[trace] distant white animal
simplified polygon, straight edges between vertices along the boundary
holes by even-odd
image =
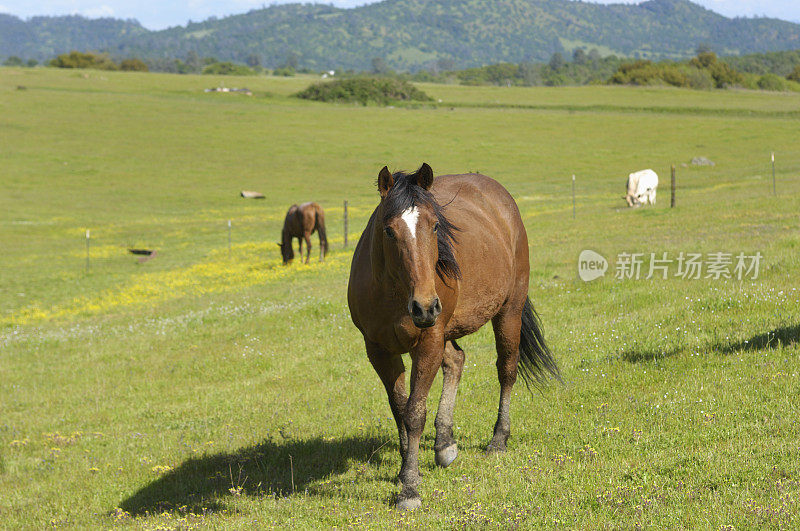
[[[638,206],[642,204],[656,204],[656,191],[658,184],[658,175],[651,169],[646,169],[629,174],[626,186],[626,195],[624,198],[630,207]]]

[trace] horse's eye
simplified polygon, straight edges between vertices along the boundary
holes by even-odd
[[[433,227],[433,232],[437,232],[439,228],[439,224],[440,223],[436,222]]]
[[[395,235],[394,232],[391,227],[385,227],[384,231],[389,238],[394,239]]]

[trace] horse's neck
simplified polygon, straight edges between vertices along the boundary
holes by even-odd
[[[286,223],[282,231],[282,240],[283,244],[287,245],[291,245],[292,236],[291,232],[287,227],[288,223],[287,225]]]
[[[370,238],[370,251],[369,255],[372,278],[373,283],[377,286],[384,286],[386,282],[385,259],[383,249],[383,205],[380,203],[373,213],[368,223],[368,227],[371,231]]]
[[[372,232],[370,246],[370,262],[372,273],[372,278],[375,283],[381,284],[385,276],[385,260],[383,250],[383,243],[378,214],[373,221]]]

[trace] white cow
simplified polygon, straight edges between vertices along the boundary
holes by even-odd
[[[647,169],[629,174],[626,187],[626,195],[624,198],[630,207],[638,206],[642,204],[655,204],[656,200],[656,191],[658,184],[658,175],[651,169]]]

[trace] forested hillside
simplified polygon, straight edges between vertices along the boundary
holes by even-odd
[[[729,19],[685,0],[650,0],[637,5],[604,5],[564,0],[390,0],[347,10],[319,4],[295,4],[274,6],[239,15],[154,32],[145,30],[134,21],[88,20],[77,17],[37,18],[24,22],[7,16],[0,18],[0,56],[17,55],[43,60],[72,49],[107,51],[113,57],[182,58],[193,55],[274,67],[285,65],[316,69],[369,69],[372,59],[379,58],[395,70],[443,69],[466,68],[501,62],[547,61],[555,52],[570,53],[577,48],[597,48],[601,54],[654,59],[692,57],[697,46],[705,43],[721,56],[800,48],[800,25],[773,19]]]

